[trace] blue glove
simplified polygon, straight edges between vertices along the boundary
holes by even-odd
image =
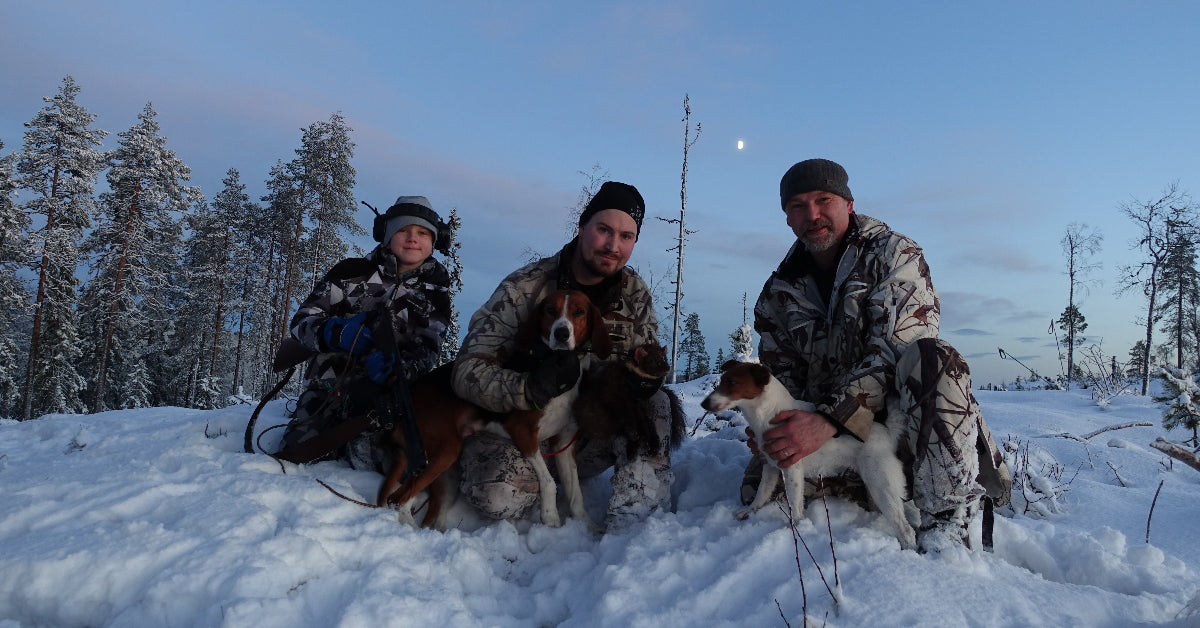
[[[397,358],[396,354],[392,353],[386,353],[379,351],[374,351],[365,357],[365,364],[368,376],[373,382],[379,385],[384,385],[392,371]]]
[[[326,346],[332,350],[341,350],[357,356],[369,352],[374,346],[370,329],[364,325],[367,313],[359,313],[348,319],[334,317],[325,323],[322,329],[322,337]]]

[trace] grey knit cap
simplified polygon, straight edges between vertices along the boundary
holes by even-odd
[[[400,196],[389,210],[383,239],[380,241],[387,244],[397,232],[407,226],[416,225],[429,229],[432,233],[436,243],[438,235],[438,228],[431,219],[440,221],[436,212],[426,197],[422,196]]]
[[[817,158],[799,162],[793,165],[783,176],[780,183],[781,206],[786,207],[788,201],[795,195],[818,190],[829,192],[842,197],[849,201],[854,201],[848,185],[848,174],[842,166],[830,160]]]

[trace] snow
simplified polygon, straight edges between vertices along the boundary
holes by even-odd
[[[208,411],[156,408],[0,422],[0,626],[479,626],[803,626],[805,610],[812,626],[1056,626],[1200,625],[1200,526],[1196,526],[1200,474],[1148,447],[1162,427],[1129,427],[1088,440],[1067,437],[1140,420],[1160,424],[1161,411],[1146,397],[1118,396],[1103,410],[1082,391],[977,392],[994,435],[1030,474],[1016,509],[997,511],[994,553],[961,549],[928,556],[901,550],[879,515],[837,498],[810,503],[796,542],[780,509],[767,508],[743,522],[734,520],[740,476],[749,455],[740,418],[707,419],[675,454],[674,507],[621,531],[595,537],[576,519],[555,530],[531,521],[484,522],[460,502],[450,513],[458,528],[442,533],[399,525],[393,511],[363,507],[339,498],[313,480],[321,479],[348,496],[370,502],[381,477],[331,462],[282,468],[268,456],[241,452],[250,405]],[[589,512],[600,521],[610,489],[605,475],[584,483]],[[693,421],[700,419],[699,403],[712,377],[676,386]],[[275,401],[260,416],[260,429],[284,421],[285,402]],[[266,433],[263,445],[273,448],[281,429]],[[1053,495],[1039,501],[1034,485]],[[1145,539],[1153,501],[1149,544]],[[1187,433],[1165,434],[1179,442]]]

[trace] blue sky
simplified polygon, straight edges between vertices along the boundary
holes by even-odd
[[[302,128],[339,110],[354,130],[359,199],[384,207],[399,194],[424,194],[444,214],[456,206],[462,217],[466,289],[456,303],[467,317],[530,252],[553,253],[568,239],[567,215],[594,163],[642,191],[649,213],[631,263],[662,289],[661,307],[672,291],[674,226],[651,217],[678,218],[685,93],[702,130],[689,159],[684,310],[698,312],[713,355],[742,321],[742,294],[752,300],[793,239],[778,205],[778,179],[794,161],[827,157],[847,166],[858,212],[880,218],[924,246],[943,305],[942,334],[970,358],[977,383],[1011,380],[1025,370],[997,355],[997,346],[1047,374],[1059,369],[1049,324],[1066,306],[1067,283],[1059,240],[1072,221],[1097,226],[1105,237],[1098,283],[1080,302],[1091,338],[1122,360],[1142,332],[1143,296],[1114,296],[1118,266],[1139,260],[1129,247],[1133,224],[1117,211],[1121,203],[1155,198],[1170,182],[1200,195],[1200,37],[1200,4],[1189,2],[828,3],[636,2],[631,3],[115,2],[42,0],[0,3],[0,135],[6,153],[20,148],[24,127],[69,73],[81,84],[80,100],[112,135],[131,126],[146,102],[153,102],[169,146],[193,169],[193,181],[211,198],[228,168],[237,167],[256,198],[275,160],[293,158]]]

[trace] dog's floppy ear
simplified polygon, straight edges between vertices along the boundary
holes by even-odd
[[[740,363],[736,360],[729,360],[721,365],[720,370],[721,372],[725,372],[729,370]]]
[[[517,347],[528,348],[535,346],[541,339],[541,330],[545,304],[545,299],[537,303],[519,327],[516,336]]]
[[[752,376],[755,386],[762,388],[765,388],[769,382],[771,377],[771,373],[766,367],[759,364],[750,364]]]
[[[588,304],[589,308],[589,314],[590,340],[592,351],[602,359],[608,358],[612,352],[612,342],[601,312],[598,307],[589,300]]]

